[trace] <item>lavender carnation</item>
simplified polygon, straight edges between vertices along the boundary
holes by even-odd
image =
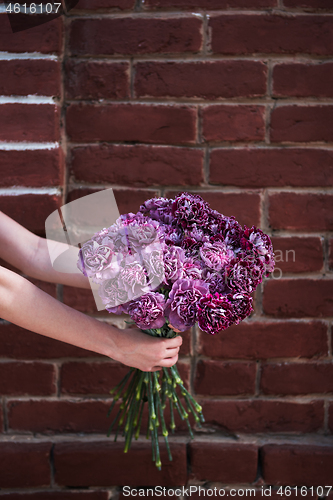
[[[162,327],[165,322],[164,313],[165,303],[165,299],[163,295],[159,293],[148,292],[140,297],[139,299],[130,302],[126,310],[138,327],[144,330],[149,329],[157,329]]]
[[[172,213],[180,225],[184,228],[190,227],[196,224],[200,227],[206,227],[207,223],[207,218],[210,212],[209,204],[203,200],[201,196],[187,193],[182,193],[176,197],[174,202],[172,206]]]
[[[201,280],[195,281],[184,279],[179,279],[174,283],[167,302],[165,312],[171,324],[180,331],[184,331],[195,324],[197,317],[197,304],[199,299],[208,293],[208,285]]]

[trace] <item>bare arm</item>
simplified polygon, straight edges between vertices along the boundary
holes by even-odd
[[[120,330],[107,324],[85,315],[69,307],[53,298],[36,287],[27,280],[13,272],[0,266],[0,317],[34,332],[86,349],[102,354],[121,362],[126,365],[135,367],[145,371],[154,371],[163,366],[171,366],[177,362],[179,347],[182,342],[181,336],[171,339],[154,338],[135,329]]]
[[[49,255],[46,239],[39,237],[28,230],[0,211],[0,257],[21,271],[28,276],[48,282],[57,283],[76,287],[90,289],[89,280],[81,273],[65,273],[59,272],[53,269]],[[64,246],[65,250],[69,247]],[[58,246],[62,246],[59,242]]]

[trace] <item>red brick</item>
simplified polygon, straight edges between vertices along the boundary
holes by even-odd
[[[274,229],[280,229],[311,232],[312,231],[333,231],[333,225],[332,211],[333,201],[333,195],[322,193],[304,193],[281,192],[269,195],[269,220],[270,226]]]
[[[328,55],[333,53],[333,41],[330,35],[332,28],[333,20],[327,16],[315,15],[286,15],[268,14],[264,15],[252,14],[242,15],[223,15],[211,16],[209,26],[212,31],[211,46],[213,53],[234,54],[272,53],[281,54],[294,54],[298,53]]]
[[[0,196],[0,210],[28,229],[35,232],[45,232],[45,221],[48,216],[62,204],[60,196],[55,195],[37,194],[23,194],[25,195],[5,196]]]
[[[332,270],[333,269],[333,238],[329,240],[329,266]]]
[[[66,87],[66,97],[70,99],[98,99],[102,98],[111,99],[120,99],[129,97],[129,63],[120,63],[106,62],[102,61],[96,62],[90,61],[78,62],[74,60],[68,60],[65,67]]]
[[[329,405],[329,418],[328,422],[329,428],[331,431],[332,433],[333,431],[333,403],[332,401]]]
[[[3,410],[1,405],[0,410],[0,433],[2,433],[4,429],[3,414]]]
[[[320,486],[329,485],[332,479],[333,459],[333,450],[331,445],[323,446],[291,444],[291,445],[268,444],[263,446],[262,453],[263,478],[266,483],[274,485],[303,486]]]
[[[11,52],[29,52],[52,53],[61,53],[62,37],[62,19],[58,18],[30,29],[25,30],[13,33],[9,21],[7,14],[4,13],[0,15],[0,51]]]
[[[45,60],[0,60],[0,95],[31,95],[58,96],[60,93],[60,66],[57,61]]]
[[[135,141],[149,143],[194,143],[196,135],[196,109],[185,105],[171,106],[150,104],[123,104],[95,105],[81,104],[70,104],[67,110],[67,130],[70,140],[77,142],[116,141]]]
[[[323,401],[313,401],[302,403],[297,403],[293,401],[282,401],[258,399],[252,400],[210,400],[202,402],[204,416],[206,424],[210,424],[218,427],[233,433],[243,432],[247,433],[268,432],[289,432],[306,433],[315,432],[322,428],[324,423],[324,405]]]
[[[329,317],[333,315],[333,298],[332,293],[333,285],[333,281],[328,279],[315,280],[307,279],[293,279],[273,280],[267,282],[264,290],[263,307],[265,314],[271,315],[277,317]]]
[[[111,9],[124,10],[133,9],[135,5],[135,0],[80,0],[75,7],[75,9],[95,10],[98,9]]]
[[[227,216],[235,216],[241,225],[245,224],[250,227],[253,225],[260,226],[260,194],[248,192],[241,193],[219,192],[199,192],[200,195],[210,204],[211,208],[220,212]],[[175,191],[168,191],[166,194],[167,197],[173,197],[178,193]]]
[[[306,106],[290,105],[288,106],[280,106],[274,109],[271,114],[271,131],[270,133],[272,142],[313,142],[326,141],[331,142],[333,139],[332,125],[333,121],[333,106]]]
[[[29,442],[23,443],[11,441],[9,442],[0,442],[0,483],[2,488],[18,488],[44,486],[50,486],[50,469],[49,458],[51,450],[51,443],[44,442],[42,443],[35,443]]]
[[[198,441],[190,443],[190,460],[192,472],[196,479],[207,481],[218,481],[224,483],[234,484],[239,483],[251,483],[256,479],[258,450],[257,445],[219,442],[206,442]]]
[[[171,442],[171,449],[173,461],[169,462],[165,447],[162,442],[160,446],[161,452],[162,470],[158,471],[151,459],[151,445],[147,442],[133,442],[130,452],[126,454],[123,452],[124,442],[107,442],[105,438],[101,441],[87,442],[76,442],[56,443],[54,456],[55,464],[55,479],[57,484],[69,486],[112,486],[116,484],[120,486],[124,485],[133,486],[152,486],[157,485],[170,487],[184,485],[187,479],[186,462],[186,444]]]
[[[203,139],[210,142],[233,141],[260,141],[264,139],[265,135],[265,110],[264,106],[248,105],[212,105],[203,107]]]
[[[258,8],[273,7],[277,5],[276,0],[202,0],[145,0],[143,5],[147,8],[164,8],[191,9],[197,7],[204,9],[211,10],[234,8]]]
[[[61,392],[69,394],[92,394],[107,395],[112,388],[119,383],[122,378],[126,375],[130,368],[120,363],[110,361],[112,362],[67,362],[62,365],[61,372]]]
[[[107,492],[99,491],[78,491],[67,491],[63,490],[55,491],[44,491],[39,492],[27,493],[6,493],[2,495],[0,492],[0,499],[3,495],[4,500],[67,500],[108,500],[109,497]]]
[[[325,0],[284,0],[284,3],[285,7],[298,8],[296,7],[306,8],[323,9],[327,10],[331,10],[332,9],[332,5],[328,5],[330,4]]]
[[[320,271],[323,266],[323,251],[321,239],[317,237],[271,237],[275,255],[275,268],[279,268],[282,272],[289,273],[299,273]]]
[[[72,153],[72,166],[71,171],[77,180],[93,183],[106,183],[131,186],[137,186],[168,185],[172,184],[181,186],[188,185],[200,185],[203,181],[203,151],[199,149],[172,147],[134,145],[103,145],[73,148]]]
[[[266,364],[262,366],[261,379],[261,388],[264,394],[296,394],[323,393],[328,393],[333,392],[333,363],[315,363],[288,363]]]
[[[59,110],[58,106],[47,104],[27,104],[10,103],[6,104],[2,104],[0,108],[0,141],[28,141],[39,142],[48,141],[50,142],[59,140]]]
[[[63,158],[61,149],[41,149],[39,150],[0,150],[0,159],[1,169],[0,186],[4,187],[15,186],[30,186],[34,187],[53,186],[58,186],[62,184],[63,180]]]
[[[221,358],[256,359],[295,357],[303,357],[308,358],[328,355],[328,334],[326,324],[318,321],[304,322],[289,321],[267,322],[243,322],[238,325],[234,325],[227,329],[212,337],[203,332],[200,332],[198,349],[198,353],[208,357]]]
[[[42,433],[90,432],[95,432],[106,433],[111,423],[107,416],[111,401],[101,401],[95,400],[91,401],[41,400],[31,400],[27,401],[11,400],[7,403],[8,411],[8,415],[9,429],[16,431],[26,431]]]
[[[5,362],[0,364],[0,393],[3,395],[50,395],[54,394],[56,390],[55,379],[55,368],[53,364],[38,362]]]
[[[266,94],[266,86],[267,68],[264,63],[252,61],[221,61],[173,62],[146,61],[135,64],[135,92],[137,96],[175,97],[179,98],[192,97],[207,99],[225,98],[247,96],[261,96]]]
[[[211,151],[210,158],[210,182],[214,184],[232,185],[247,188],[251,187],[290,186],[310,186],[327,186],[333,183],[333,154],[331,150],[291,148],[242,148],[236,149],[216,148]]]
[[[208,395],[223,395],[246,394],[253,394],[255,389],[256,363],[246,362],[226,362],[211,360],[199,360],[197,364],[194,385],[196,393]]]
[[[292,63],[284,63],[280,64],[276,64],[273,69],[273,95],[276,96],[315,97],[333,97],[333,63],[314,64]]]
[[[110,19],[75,19],[71,24],[69,38],[69,47],[72,55],[81,55],[85,54],[100,55],[126,54],[130,55],[150,53],[164,53],[197,52],[201,49],[202,41],[202,20],[193,17],[165,18],[148,18],[130,17]],[[89,32],[89,38],[85,34]]]
[[[100,356],[99,354],[79,348],[75,346],[46,337],[29,331],[12,324],[0,324],[0,358],[6,358],[27,360],[42,359],[56,359],[70,357],[96,357]]]

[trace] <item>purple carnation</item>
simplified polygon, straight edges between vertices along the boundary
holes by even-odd
[[[229,327],[233,323],[232,305],[226,296],[216,293],[214,294],[209,294],[201,298],[198,303],[198,324],[201,330],[205,332],[213,335],[220,331]]]
[[[220,271],[230,264],[230,263],[234,258],[234,254],[232,250],[226,246],[225,242],[218,242],[214,243],[205,243],[200,249],[200,254],[202,259],[204,263],[207,267],[216,271]]]
[[[165,280],[165,284],[173,283],[177,280],[182,277],[182,273],[183,265],[185,258],[185,253],[183,249],[179,247],[173,246],[169,246],[171,247],[166,246],[164,253],[164,266]]]
[[[91,240],[85,243],[84,243],[79,252],[79,256],[78,267],[86,277],[101,279],[103,271],[108,269],[114,277],[118,272],[119,264],[117,256],[109,246],[105,245],[99,245],[95,240]]]
[[[173,216],[177,219],[178,223],[184,228],[190,227],[194,224],[196,224],[200,227],[206,227],[207,223],[207,219],[210,212],[210,209],[208,203],[204,201],[202,197],[198,195],[190,194],[185,192],[176,197],[174,202],[172,206],[172,212]]]
[[[159,293],[148,292],[140,297],[140,298],[131,302],[126,309],[131,318],[141,330],[152,329],[157,329],[162,327],[165,322],[164,313],[165,303],[165,299],[163,295]]]
[[[193,281],[186,279],[179,279],[174,283],[166,304],[165,312],[172,326],[181,331],[184,331],[195,324],[197,317],[197,304],[200,298],[208,293],[208,285],[200,280]]]
[[[228,294],[227,297],[232,305],[232,315],[233,323],[238,324],[244,319],[250,315],[253,310],[252,304],[254,299],[249,295],[245,293],[237,293],[235,294]]]
[[[253,268],[247,261],[241,260],[232,266],[226,269],[225,276],[229,287],[236,292],[241,292],[250,293],[254,290],[256,285],[256,281],[252,277],[253,272]]]
[[[156,220],[164,224],[169,224],[172,222],[173,218],[171,211],[173,200],[165,198],[153,198],[148,200],[140,207],[140,211],[145,214],[148,214],[151,218]]]

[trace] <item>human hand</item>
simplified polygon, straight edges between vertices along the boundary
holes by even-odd
[[[159,370],[163,367],[170,367],[177,362],[179,350],[182,343],[182,337],[178,336],[171,339],[150,336],[135,328],[129,328],[124,330],[118,330],[118,334],[113,336],[114,343],[115,345],[111,357],[116,360],[128,366],[134,367],[144,371],[150,372]]]

